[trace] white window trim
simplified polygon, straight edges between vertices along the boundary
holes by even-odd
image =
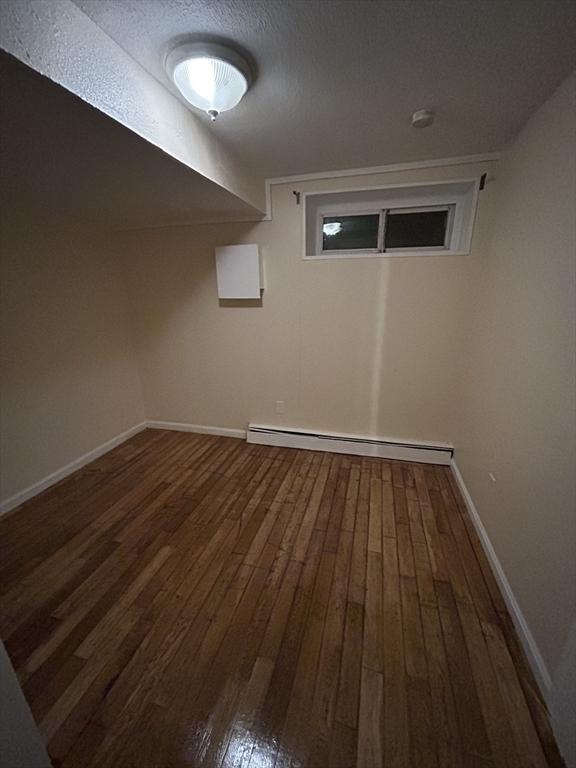
[[[403,256],[459,256],[469,254],[476,214],[480,184],[480,177],[436,181],[359,187],[331,190],[320,189],[302,192],[302,260],[321,260],[363,258],[395,258]],[[452,211],[447,229],[450,247],[404,248],[382,250],[322,251],[322,220],[324,216],[350,215],[366,213],[373,214],[392,209],[415,210],[435,210],[448,208]],[[317,208],[315,242],[317,254],[309,255],[306,251],[307,233],[306,226],[307,198],[323,195],[363,192],[397,190],[400,196],[403,189],[427,188],[434,187],[434,193],[423,194],[421,198],[411,199],[408,206],[405,198],[399,197],[378,201],[376,206],[368,208],[364,204],[355,202],[324,205]],[[447,192],[444,200],[441,195],[442,186],[470,184],[472,194],[470,214],[467,221],[463,222],[462,197]],[[456,249],[452,245],[460,240],[461,247]],[[381,227],[385,217],[380,218]]]

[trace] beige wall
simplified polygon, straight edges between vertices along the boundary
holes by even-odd
[[[269,222],[157,229],[120,234],[118,243],[130,292],[148,418],[245,429],[248,421],[411,439],[446,441],[452,437],[457,380],[454,375],[463,345],[462,319],[467,310],[468,284],[475,263],[481,258],[490,217],[492,185],[482,193],[472,255],[465,257],[420,257],[302,261],[302,207],[295,204],[292,184],[272,186],[273,219]],[[263,254],[266,286],[261,306],[222,306],[217,299],[214,254],[215,245],[257,242]],[[440,179],[471,178],[494,170],[495,164],[470,165],[298,184],[300,192]],[[275,414],[275,401],[286,401],[284,416]]]
[[[462,364],[466,374],[461,419],[455,434],[457,462],[509,581],[556,686],[571,627],[576,618],[576,374],[575,357],[576,335],[576,134],[575,107],[576,78],[574,74],[532,118],[500,163],[492,248],[487,253],[477,277],[470,337]],[[497,477],[494,484],[487,475],[490,471]]]
[[[81,226],[56,222],[46,214],[22,204],[9,212],[4,208],[1,237],[1,308],[0,325],[2,358],[0,384],[0,461],[2,485],[0,499],[5,500],[143,420],[144,416],[140,383],[126,316],[125,301],[121,284],[110,260],[110,239]]]

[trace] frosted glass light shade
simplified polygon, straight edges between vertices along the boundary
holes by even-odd
[[[214,119],[220,113],[231,109],[239,103],[250,85],[250,72],[246,63],[236,52],[215,44],[190,44],[177,49],[170,54],[166,63],[167,69],[184,98],[195,107],[206,112]]]

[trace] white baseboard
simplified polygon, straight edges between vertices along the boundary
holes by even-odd
[[[452,447],[446,444],[441,445],[408,441],[402,441],[386,438],[328,432],[315,432],[305,429],[250,424],[247,433],[247,442],[257,444],[374,457],[406,461],[450,465],[452,457]]]
[[[202,425],[197,425],[185,423],[164,421],[154,420],[146,421],[146,428],[160,429],[189,432],[195,433],[221,436],[244,439],[246,438],[246,430],[221,427]]]
[[[460,472],[454,460],[452,460],[452,470],[467,507],[472,521],[495,576],[531,667],[545,700],[549,704],[551,699],[552,687],[552,680],[546,665],[515,596],[494,548]]]
[[[93,461],[146,428],[147,422],[136,425],[102,444],[44,478],[0,503],[0,516],[12,510],[84,466]]]

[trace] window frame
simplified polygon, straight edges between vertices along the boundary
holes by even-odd
[[[321,188],[302,191],[302,260],[324,260],[366,258],[388,258],[426,256],[469,255],[477,209],[480,184],[480,177],[465,177],[461,178],[375,186],[359,186],[331,189]],[[378,245],[384,244],[385,232],[383,211],[422,211],[447,209],[449,213],[444,246],[393,248],[385,250],[377,249],[323,249],[322,234],[324,217],[351,216],[357,214],[380,214]],[[371,193],[372,202],[361,199],[361,193]],[[377,192],[382,192],[382,199],[374,198]],[[350,200],[341,200],[346,194],[350,194]],[[308,204],[308,198],[321,198]],[[335,196],[334,202],[327,202],[331,196]]]

